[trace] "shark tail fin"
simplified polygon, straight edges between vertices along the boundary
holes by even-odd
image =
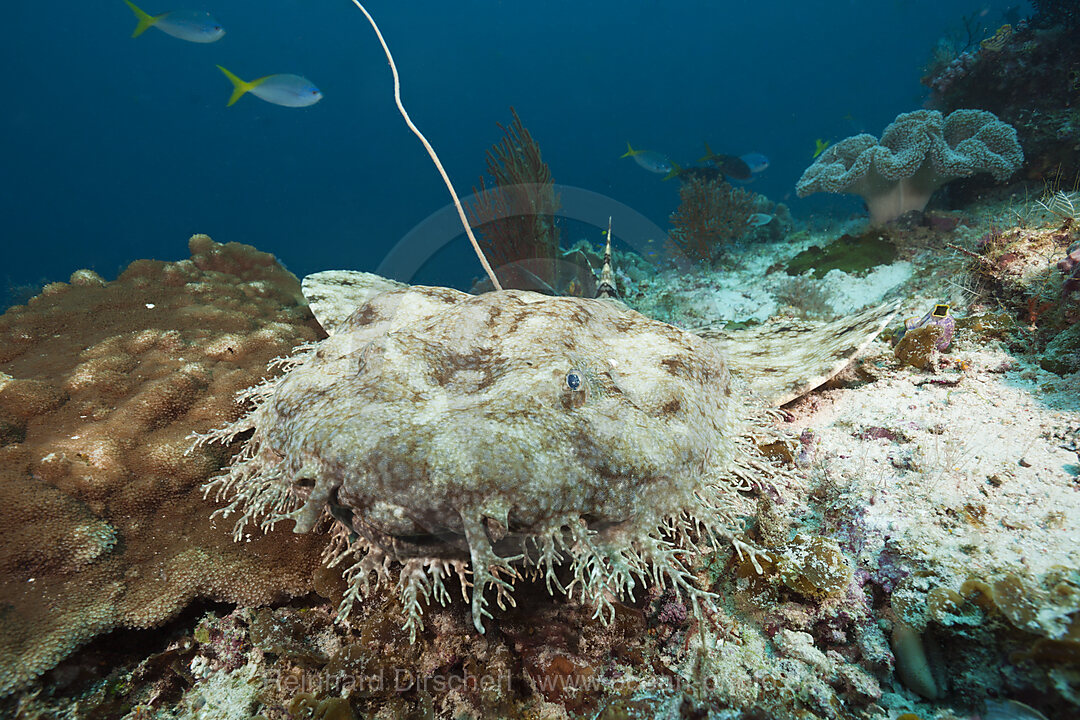
[[[901,303],[894,301],[830,322],[818,323],[787,318],[776,318],[753,328],[731,332],[710,328],[696,330],[698,334],[713,341],[725,354],[732,372],[740,376],[766,402],[777,407],[797,398],[830,380],[847,367],[857,355],[861,353],[896,316]]]

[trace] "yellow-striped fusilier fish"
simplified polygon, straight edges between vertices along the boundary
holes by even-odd
[[[226,33],[221,25],[206,11],[173,11],[151,16],[129,0],[124,0],[136,16],[138,23],[131,37],[137,37],[153,26],[167,34],[189,42],[202,43],[210,43],[218,40]]]
[[[288,107],[304,107],[312,105],[322,99],[322,93],[311,81],[301,76],[292,74],[277,74],[266,76],[250,81],[244,81],[219,64],[218,67],[233,84],[233,91],[226,106],[231,106],[245,94],[249,93],[267,102]]]
[[[669,158],[661,153],[655,151],[645,150],[634,150],[629,142],[627,143],[628,151],[620,157],[623,158],[632,157],[638,165],[651,172],[661,174],[665,174],[672,171],[672,164]]]

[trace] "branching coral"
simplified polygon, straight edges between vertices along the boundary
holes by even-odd
[[[670,219],[673,228],[670,234],[670,240],[682,257],[692,260],[708,262],[716,258],[722,251],[725,245],[736,241],[752,229],[747,222],[749,216],[758,211],[755,195],[741,188],[735,188],[722,179],[691,178],[680,187],[681,204]]]
[[[795,187],[800,198],[818,192],[851,193],[861,195],[867,204],[872,223],[885,223],[908,211],[924,209],[933,191],[953,179],[988,171],[1000,182],[1005,180],[1022,165],[1024,157],[1014,129],[986,111],[961,109],[944,118],[940,112],[923,110],[899,115],[885,130],[880,140],[867,133],[853,136],[831,146],[805,171]]]
[[[525,127],[512,107],[513,122],[507,127],[500,125],[505,137],[487,152],[487,169],[495,183],[489,189],[481,178],[480,190],[474,189],[476,201],[469,209],[470,222],[480,231],[480,244],[497,269],[496,273],[505,287],[522,289],[543,290],[556,287],[556,263],[559,247],[559,231],[555,224],[555,214],[560,206],[549,167],[542,159],[539,146]]]
[[[119,627],[148,627],[164,622],[196,596],[255,604],[310,591],[311,573],[324,541],[316,537],[260,536],[241,546],[208,517],[215,506],[202,498],[201,484],[230,454],[223,448],[189,453],[188,435],[236,417],[235,392],[265,377],[267,361],[319,335],[300,299],[298,282],[269,255],[238,244],[220,245],[201,235],[191,239],[192,259],[176,263],[137,261],[111,284],[89,271],[76,272],[69,283],[53,283],[39,296],[0,317],[0,369],[9,376],[0,389],[0,575],[0,696],[37,676],[94,635]]]

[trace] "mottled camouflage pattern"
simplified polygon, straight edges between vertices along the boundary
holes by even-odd
[[[236,462],[213,485],[234,500],[224,513],[242,512],[235,534],[258,518],[265,527],[288,517],[298,533],[325,527],[336,536],[331,563],[346,563],[350,588],[341,613],[368,589],[368,578],[386,581],[392,560],[402,565],[398,587],[412,633],[418,629],[425,599],[449,600],[444,579],[457,574],[464,590],[471,572],[473,621],[482,633],[489,586],[494,586],[498,603],[512,602],[513,580],[523,572],[542,574],[549,587],[597,604],[597,614],[608,615],[612,598],[629,593],[647,579],[676,586],[691,597],[695,611],[702,596],[680,554],[714,549],[746,507],[737,490],[753,483],[753,470],[769,475],[745,435],[747,421],[760,406],[746,387],[733,379],[718,344],[629,310],[615,301],[560,297],[510,290],[474,296],[446,288],[410,287],[364,273],[330,272],[306,278],[303,291],[330,337],[299,352],[287,373],[248,394],[255,409],[209,438],[222,441],[253,430]],[[881,318],[876,316],[870,331],[864,317],[829,348],[850,354],[876,334]],[[787,392],[808,382],[793,376],[790,360],[763,374]],[[564,562],[571,566],[573,581],[564,587],[553,570]],[[765,358],[752,352],[746,368],[768,366]],[[813,371],[837,366],[836,357]]]

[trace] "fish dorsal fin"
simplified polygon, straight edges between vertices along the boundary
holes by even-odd
[[[365,304],[377,295],[388,291],[408,288],[405,284],[370,273],[355,271],[339,270],[341,271],[325,271],[306,276],[302,282],[302,292],[316,318],[328,335],[333,335],[343,322],[359,307]]]
[[[618,293],[616,287],[612,266],[611,257],[611,243],[612,219],[609,215],[609,222],[606,237],[606,241],[602,267],[596,294],[596,298],[618,298]]]
[[[712,330],[698,331],[699,335],[714,341],[724,352],[730,368],[770,405],[781,406],[809,392],[837,375],[886,328],[901,306],[897,301],[866,310],[858,314],[826,323],[816,323],[786,318],[774,319],[754,328],[736,331]]]

